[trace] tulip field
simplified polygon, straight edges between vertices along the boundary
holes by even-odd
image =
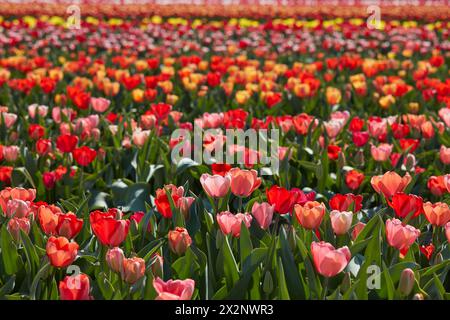
[[[244,7],[222,7],[156,6],[105,7],[83,3],[79,17],[69,17],[63,4],[39,6],[0,3],[0,299],[15,300],[372,300],[450,300],[450,10],[412,7],[382,11],[377,26],[368,25],[365,6],[347,11],[329,6],[269,9],[255,4],[248,15]],[[229,133],[247,134],[241,142]],[[258,144],[249,143],[252,133]]]

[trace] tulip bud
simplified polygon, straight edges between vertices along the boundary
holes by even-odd
[[[158,277],[162,277],[163,273],[163,268],[164,260],[162,256],[157,253],[156,253],[152,255],[152,259],[153,263],[151,264],[151,268],[154,278]]]
[[[273,290],[273,280],[271,275],[269,271],[266,271],[263,282],[263,290],[266,294],[270,294]]]
[[[434,261],[434,265],[437,265],[443,262],[444,258],[443,260],[443,257],[441,253],[438,253],[435,257]]]
[[[399,285],[398,289],[400,293],[406,296],[410,294],[414,286],[415,280],[414,272],[411,268],[407,268],[402,271],[400,278]]]
[[[169,231],[168,235],[169,245],[170,249],[175,253],[178,255],[181,255],[185,253],[188,248],[192,243],[192,240],[188,233],[188,232],[185,228],[177,227],[175,230]]]
[[[144,259],[138,257],[134,257],[132,258],[124,259],[123,262],[123,277],[122,275],[123,280],[130,284],[132,284],[136,283],[139,279],[143,277],[145,273],[145,263]]]
[[[351,277],[350,272],[345,272],[343,280],[341,286],[341,292],[343,293],[347,292],[351,285]]]
[[[114,247],[114,248],[108,250],[106,254],[106,259],[107,263],[111,270],[115,272],[121,273],[123,270],[123,261],[125,257],[124,254],[123,250],[118,247]]]
[[[424,298],[423,294],[419,293],[417,293],[413,296],[413,300],[424,300]]]

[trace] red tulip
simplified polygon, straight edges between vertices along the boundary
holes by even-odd
[[[212,174],[215,175],[226,176],[224,175],[232,169],[231,165],[227,164],[211,164],[211,166]]]
[[[362,147],[363,146],[368,142],[369,138],[369,133],[367,132],[354,132],[352,136],[352,140],[354,144],[358,147]]]
[[[52,266],[58,267],[60,268],[69,266],[75,259],[77,255],[79,246],[76,242],[69,242],[68,238],[62,237],[57,237],[51,236],[48,240],[46,247],[46,252]]]
[[[47,139],[40,139],[36,141],[36,151],[40,156],[47,155],[52,149],[51,140]]]
[[[293,192],[278,186],[274,184],[271,188],[266,190],[267,199],[270,205],[275,205],[275,212],[282,214],[291,213],[292,210],[295,203],[295,199],[293,197]]]
[[[60,136],[59,136],[56,141],[56,145],[57,147],[61,152],[68,153],[72,152],[75,148],[75,147],[78,142],[78,137],[73,135],[68,134],[64,134]]]
[[[92,298],[89,294],[90,288],[90,283],[89,279],[87,275],[82,273],[77,275],[67,276],[59,283],[59,291],[61,300],[92,300]]]
[[[58,224],[56,228],[56,231],[58,235],[63,236],[69,239],[74,238],[76,237],[81,230],[83,225],[83,219],[77,217],[74,213],[70,212],[65,213],[67,214],[59,214],[58,219]]]
[[[74,149],[72,152],[72,154],[75,160],[79,165],[84,166],[88,166],[95,158],[97,154],[95,150],[90,148],[86,146],[82,146],[82,147]]]
[[[329,159],[333,160],[337,160],[341,152],[341,148],[339,146],[335,145],[330,145],[327,147],[327,151]]]
[[[423,211],[423,201],[421,197],[414,195],[407,195],[402,192],[398,192],[392,197],[392,201],[388,200],[388,204],[393,208],[397,216],[401,218],[405,218],[408,216],[414,218],[420,215]]]
[[[102,212],[98,210],[94,211],[90,213],[90,223],[93,231],[99,240],[103,245],[111,246],[116,247],[124,241],[128,234],[130,222],[129,220],[122,220],[122,214],[120,210],[114,208],[110,208],[107,212]]]
[[[351,170],[347,172],[345,176],[345,182],[349,189],[354,190],[358,189],[363,181],[365,176],[364,175],[364,174],[359,172],[356,170]]]
[[[347,211],[358,212],[362,207],[362,203],[363,197],[360,195],[355,195],[351,193],[349,193],[344,195],[340,194],[337,194],[332,197],[329,202],[330,208],[334,210],[343,211]]]

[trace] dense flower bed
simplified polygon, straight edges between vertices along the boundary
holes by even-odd
[[[217,20],[150,17],[145,20],[85,17],[80,29],[68,30],[59,17],[1,19],[0,48],[0,207],[0,297],[11,299],[413,299],[449,299],[450,183],[450,99],[448,22],[383,21],[381,30],[367,29],[364,20]],[[280,147],[275,150],[280,161],[278,173],[261,175],[259,159],[266,155],[228,140],[224,129],[250,129],[278,129]],[[228,155],[243,152],[245,162],[240,165],[199,163],[189,158],[175,164],[171,152],[182,144],[189,150],[196,142],[171,135],[177,128],[193,132],[197,127],[205,131],[200,146],[208,151],[223,145]]]

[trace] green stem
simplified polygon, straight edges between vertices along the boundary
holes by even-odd
[[[327,293],[328,289],[328,285],[329,279],[328,277],[325,277],[324,281],[323,290],[322,300],[326,300]]]

